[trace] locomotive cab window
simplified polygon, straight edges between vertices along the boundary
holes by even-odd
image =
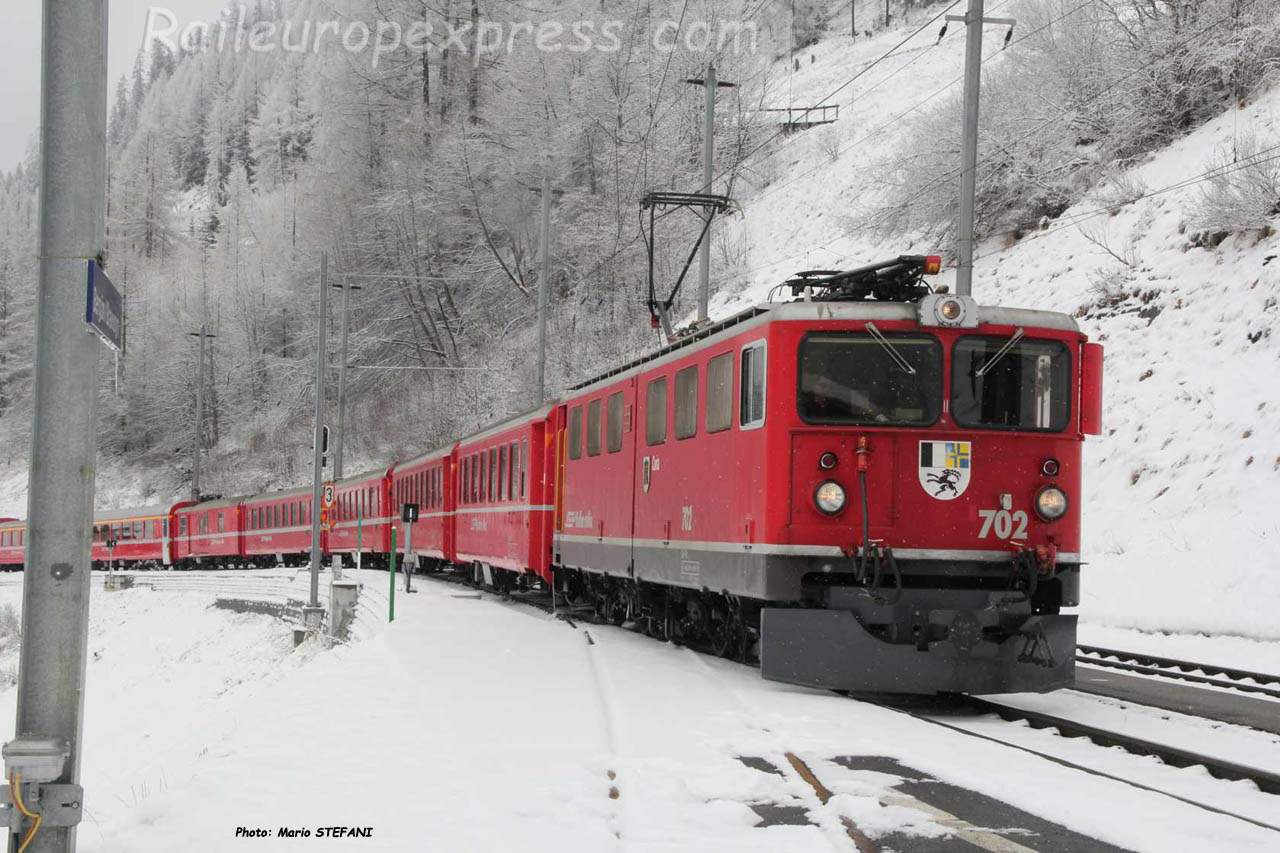
[[[582,454],[582,407],[578,406],[571,409],[569,413],[569,420],[568,453],[571,460],[579,459]]]
[[[741,429],[753,429],[763,426],[765,419],[766,370],[767,355],[766,341],[759,341],[743,348],[741,358],[740,413],[739,418]]]
[[[660,445],[666,442],[667,426],[667,377],[661,377],[650,382],[647,387],[646,394],[646,443],[650,446]]]
[[[961,338],[955,345],[952,362],[951,414],[961,426],[982,428],[1058,432],[1068,427],[1070,413],[1071,364],[1067,347],[1059,341],[1016,339],[1009,337],[971,337]]]
[[[797,406],[801,418],[810,423],[841,425],[929,425],[936,421],[940,413],[942,390],[942,348],[935,337],[928,335],[885,335],[882,340],[861,332],[806,335],[800,346]]]

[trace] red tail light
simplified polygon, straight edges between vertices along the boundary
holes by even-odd
[[[929,275],[937,275],[941,270],[942,264],[942,260],[941,256],[927,256],[925,260],[924,274]]]

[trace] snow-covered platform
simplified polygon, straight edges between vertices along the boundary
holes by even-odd
[[[539,611],[451,585],[417,579],[415,596],[397,592],[395,623],[382,624],[388,576],[368,571],[357,641],[330,649],[311,641],[294,650],[290,626],[264,616],[214,609],[212,592],[147,589],[93,593],[85,747],[86,819],[79,832],[82,851],[273,850],[823,851],[856,849],[850,828],[875,844],[914,849],[968,849],[974,836],[1001,849],[1071,849],[1072,843],[1140,850],[1277,849],[1280,834],[1147,790],[1081,772],[1010,747],[958,734],[898,712],[834,695],[764,682],[757,671],[611,627],[569,624]],[[1238,794],[1241,809],[1256,809],[1267,795],[1119,752],[1061,739],[1053,746],[1076,763],[1106,761],[1108,772],[1220,804]],[[317,838],[320,827],[372,828],[369,838]],[[21,586],[0,583],[0,606],[19,603]],[[980,719],[973,727],[1008,738],[1010,724]],[[0,694],[0,718],[13,719],[13,687]],[[309,828],[312,837],[276,837],[281,828]],[[267,839],[236,837],[241,828],[270,831]],[[1027,740],[1055,736],[1027,731]]]

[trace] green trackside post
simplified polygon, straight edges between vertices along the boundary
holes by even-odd
[[[390,582],[389,607],[389,622],[393,622],[395,613],[395,586],[396,564],[396,530],[393,525],[391,532],[390,565],[390,570],[389,574]]]

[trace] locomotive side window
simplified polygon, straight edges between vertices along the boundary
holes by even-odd
[[[649,446],[661,445],[666,442],[667,426],[667,377],[661,377],[650,382],[647,387],[646,394],[646,441]]]
[[[720,432],[729,429],[732,423],[733,405],[733,360],[732,353],[726,353],[710,360],[707,368],[706,391],[706,429],[708,433]]]
[[[892,334],[877,338],[869,334],[827,333],[806,335],[800,346],[797,406],[802,419],[810,423],[845,425],[928,425],[934,423],[940,415],[942,388],[942,349],[934,336]]]
[[[766,367],[766,341],[759,341],[743,348],[741,360],[742,366],[740,384],[740,426],[744,429],[751,429],[763,426],[765,418]]]
[[[695,364],[676,373],[675,394],[675,436],[677,440],[687,439],[696,435],[698,418],[698,368]]]
[[[623,444],[623,417],[624,401],[622,392],[616,392],[609,397],[607,402],[606,425],[607,440],[606,444],[608,453],[620,452]]]
[[[188,516],[179,516],[179,534],[184,536],[187,535],[188,529]]]
[[[1066,345],[1058,341],[1017,339],[1000,337],[963,337],[955,344],[953,357],[951,413],[959,425],[971,427],[1059,432],[1068,426],[1070,415],[1071,361]]]
[[[601,452],[602,401],[598,398],[588,403],[587,416],[587,425],[586,446],[588,456],[599,456]]]
[[[574,461],[582,456],[582,407],[578,406],[570,409],[568,430],[569,458]]]

